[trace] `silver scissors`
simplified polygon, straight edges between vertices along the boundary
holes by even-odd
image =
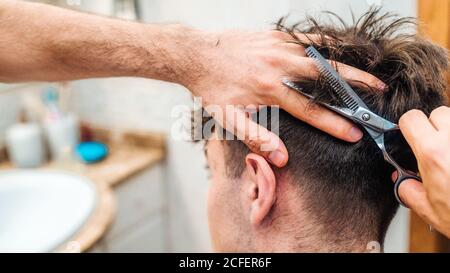
[[[399,130],[398,125],[387,120],[372,112],[362,100],[348,84],[341,78],[337,72],[314,47],[310,46],[306,50],[307,55],[315,60],[320,72],[327,82],[333,89],[338,98],[342,101],[344,107],[335,106],[325,103],[318,103],[342,116],[343,116],[364,127],[382,152],[385,160],[397,170],[397,178],[394,187],[394,193],[397,200],[403,207],[408,207],[401,199],[398,192],[399,187],[401,183],[408,179],[414,179],[422,183],[421,178],[414,173],[401,167],[391,156],[386,149],[384,137],[385,133],[391,131]],[[298,85],[291,81],[286,79],[283,84],[292,89],[311,99],[315,99],[312,95],[305,93]]]

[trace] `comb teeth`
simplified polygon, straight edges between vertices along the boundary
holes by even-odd
[[[354,112],[358,109],[359,105],[348,93],[345,87],[346,83],[342,81],[338,75],[334,75],[331,65],[324,59],[316,49],[311,46],[305,50],[307,55],[315,60],[319,71],[325,79],[328,84],[332,87],[335,92],[342,101],[346,107],[350,109]]]
[[[324,77],[328,84],[334,89],[338,96],[348,108],[354,111],[356,111],[358,107],[358,104],[350,97],[342,86],[340,82],[335,78],[333,76],[328,70],[324,69],[324,67],[318,64],[319,70]]]

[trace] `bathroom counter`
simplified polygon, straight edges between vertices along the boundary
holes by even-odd
[[[112,137],[106,130],[98,130],[99,134],[96,135],[95,139],[100,140],[107,144],[109,149],[109,154],[106,159],[98,163],[91,165],[86,165],[76,161],[60,163],[49,163],[42,167],[43,170],[55,170],[71,172],[86,177],[95,184],[98,195],[97,205],[91,215],[80,230],[70,239],[60,247],[59,252],[82,252],[87,250],[93,246],[105,233],[115,217],[116,202],[113,188],[123,182],[142,171],[151,167],[155,164],[163,160],[165,155],[165,138],[163,134],[141,133],[127,133]],[[15,168],[8,162],[0,163],[0,170],[10,170]]]
[[[99,163],[85,167],[82,173],[94,181],[104,183],[112,187],[113,187],[125,181],[132,176],[137,173],[152,166],[160,161],[164,159],[164,151],[162,148],[150,147],[141,147],[131,144],[108,144],[110,154],[105,160]]]

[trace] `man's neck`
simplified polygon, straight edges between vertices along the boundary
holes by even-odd
[[[298,191],[293,188],[290,183],[281,183],[277,200],[277,204],[275,208],[264,227],[260,230],[254,239],[253,244],[256,252],[363,252],[382,251],[382,244],[377,241],[379,236],[375,231],[371,234],[366,234],[360,230],[359,232],[357,222],[347,227],[333,230],[332,224],[325,224],[320,222],[319,218],[306,212],[306,204],[303,204],[299,197]]]
[[[328,240],[324,239],[319,239],[318,236],[306,233],[304,234],[282,234],[273,234],[265,236],[266,240],[262,240],[255,243],[255,252],[274,252],[276,253],[281,252],[304,253],[351,253],[374,252],[383,252],[382,246],[379,242],[367,239],[358,239],[341,241],[332,239]]]

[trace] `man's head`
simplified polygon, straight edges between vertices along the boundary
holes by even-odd
[[[383,160],[382,154],[368,134],[356,145],[335,139],[280,110],[279,119],[279,133],[289,152],[290,158],[288,165],[282,169],[275,168],[262,157],[249,151],[243,143],[237,140],[230,141],[210,140],[206,143],[207,156],[212,175],[208,205],[210,226],[214,247],[219,251],[363,251],[371,240],[383,243],[387,228],[398,207],[394,197],[391,179],[393,168]],[[319,24],[312,18],[290,29],[278,24],[278,30],[291,33],[297,43],[307,46],[295,38],[295,32],[318,34],[323,38],[309,41],[326,58],[338,61],[369,72],[384,81],[390,87],[386,93],[368,92],[355,89],[372,111],[394,122],[398,122],[401,115],[411,109],[419,109],[428,114],[435,108],[445,103],[446,78],[445,73],[448,66],[447,51],[414,35],[398,34],[398,29],[409,20],[392,18],[388,15],[380,15],[378,11],[370,11],[352,26]],[[402,166],[413,171],[417,171],[417,164],[407,144],[399,133],[388,137],[389,151]],[[320,79],[314,82],[300,83],[306,92],[310,92],[324,101],[338,103],[332,95],[331,89]]]

